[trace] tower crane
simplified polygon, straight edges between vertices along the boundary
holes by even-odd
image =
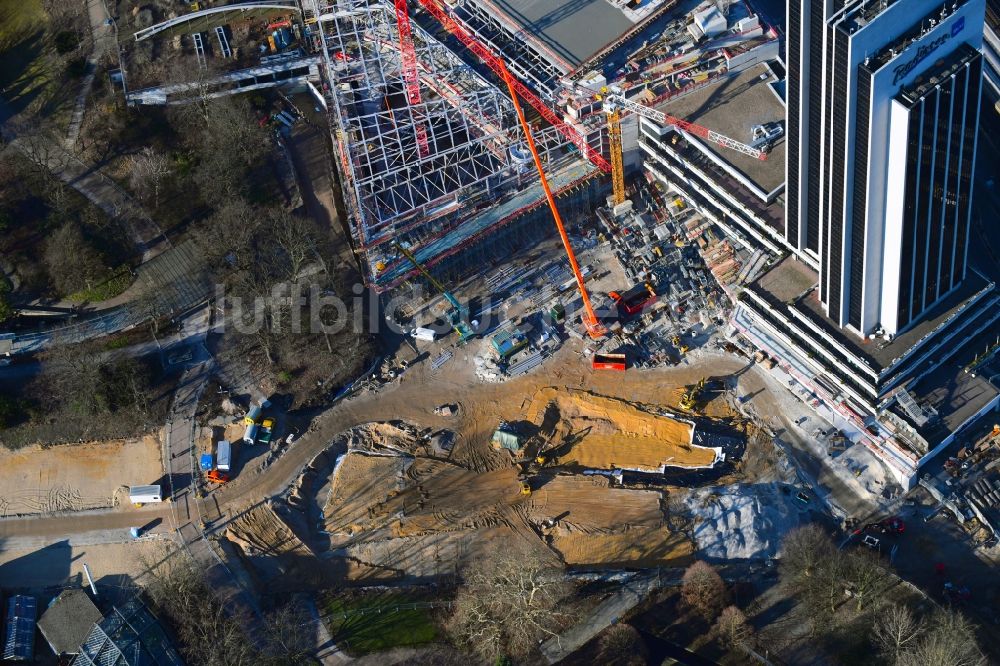
[[[396,249],[408,259],[412,264],[442,295],[450,305],[449,316],[451,325],[459,336],[460,342],[464,342],[473,337],[475,334],[468,322],[468,310],[460,304],[453,294],[444,287],[416,258],[413,253],[398,243],[394,243]]]
[[[598,319],[592,306],[586,286],[567,233],[546,176],[529,127],[522,111],[515,88],[515,82],[502,60],[498,60],[502,78],[506,84],[517,115],[525,135],[526,141],[530,150],[554,220],[556,224],[579,289],[585,310],[584,319],[584,325],[591,338],[598,339],[605,335],[606,330]]]
[[[419,75],[416,56],[412,38],[412,32],[408,13],[407,0],[395,0],[395,5],[403,75],[406,90],[406,94],[413,116],[413,123],[420,157],[427,157],[430,153],[428,138],[424,124],[424,120],[417,110],[421,101],[419,86]]]
[[[611,153],[613,200],[616,206],[625,201],[624,172],[622,164],[621,123],[622,111],[633,112],[664,125],[673,125],[685,131],[722,146],[742,153],[760,160],[766,160],[769,148],[760,149],[743,143],[700,125],[674,117],[628,99],[619,90],[603,88],[597,98],[603,102],[603,108],[608,116],[609,148]]]

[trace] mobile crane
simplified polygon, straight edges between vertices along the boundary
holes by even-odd
[[[396,249],[407,258],[420,273],[425,278],[441,293],[450,306],[449,315],[450,323],[459,336],[460,342],[464,342],[472,338],[475,334],[468,322],[468,309],[460,304],[453,294],[449,291],[435,278],[429,272],[416,258],[410,251],[398,243],[394,243]]]
[[[499,60],[501,75],[508,88],[511,99],[525,136],[526,141],[531,153],[553,217],[561,238],[581,295],[585,311],[583,319],[584,326],[592,339],[603,338],[607,331],[598,319],[594,310],[581,272],[560,214],[546,176],[529,127],[521,108],[513,79],[502,60]]]

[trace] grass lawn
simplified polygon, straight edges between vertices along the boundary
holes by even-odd
[[[400,646],[410,646],[431,643],[438,639],[440,632],[432,614],[437,609],[429,608],[409,608],[405,606],[423,601],[412,594],[387,592],[378,594],[358,594],[329,596],[323,604],[324,613],[333,615],[327,622],[335,642],[353,655],[363,655]]]
[[[39,99],[43,105],[55,100],[64,82],[64,72],[55,71],[57,60],[50,45],[47,31],[48,19],[40,0],[0,0],[0,87],[6,90],[2,99],[11,106],[14,112],[18,112]]]

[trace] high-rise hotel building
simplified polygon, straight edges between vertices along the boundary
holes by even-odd
[[[974,418],[997,405],[997,392],[986,380],[961,372],[963,351],[1000,329],[1000,297],[993,283],[968,263],[982,82],[985,0],[787,0],[786,170],[784,240],[790,255],[745,290],[733,319],[737,329],[759,347],[769,351],[821,401],[866,423],[871,445],[898,459],[897,473],[906,478]]]
[[[966,256],[982,82],[982,43],[985,0],[854,0],[788,0],[788,153],[786,187],[786,240],[820,272],[820,299],[830,319],[865,336],[879,329],[891,335],[905,329],[957,287],[967,273]]]

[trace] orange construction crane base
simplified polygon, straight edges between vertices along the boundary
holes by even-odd
[[[560,235],[580,292],[585,310],[583,321],[585,327],[591,339],[598,339],[604,337],[607,333],[606,329],[599,321],[594,311],[577,261],[544,171],[542,163],[534,142],[532,135],[521,108],[512,78],[503,61],[498,59],[503,78],[508,88],[515,109],[526,138],[526,141],[531,152],[553,217]]]

